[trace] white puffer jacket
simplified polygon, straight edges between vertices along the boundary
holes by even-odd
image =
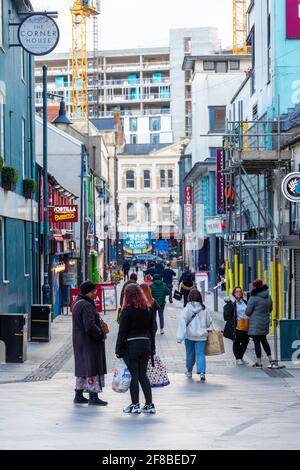
[[[208,310],[203,308],[201,304],[197,302],[189,302],[184,309],[181,315],[178,327],[177,336],[177,341],[180,342],[186,339],[194,341],[206,341],[208,335],[207,330],[212,324],[212,319],[210,314]],[[195,313],[197,313],[195,317],[191,322],[187,328],[187,324]]]

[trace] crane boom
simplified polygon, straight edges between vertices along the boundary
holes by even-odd
[[[247,0],[233,0],[233,54],[248,54],[247,41]]]
[[[92,2],[88,0],[75,0],[71,11],[72,17],[72,118],[88,118],[87,80],[87,18],[97,14],[96,8],[92,6]]]

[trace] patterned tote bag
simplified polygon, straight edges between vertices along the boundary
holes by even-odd
[[[154,359],[154,366],[152,366],[151,357],[149,360],[147,370],[147,375],[151,385],[151,387],[164,387],[170,384],[166,366],[161,360],[159,356],[155,356]]]

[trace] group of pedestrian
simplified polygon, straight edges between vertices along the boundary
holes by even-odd
[[[254,343],[256,356],[256,361],[253,367],[258,368],[262,368],[262,346],[270,362],[270,367],[275,367],[275,362],[272,357],[270,346],[267,339],[270,326],[270,315],[273,309],[272,300],[269,294],[268,286],[263,284],[262,280],[255,280],[253,283],[253,289],[248,302],[245,300],[242,288],[237,286],[234,290],[231,297],[227,299],[224,308],[224,319],[226,323],[224,330],[224,336],[233,341],[233,353],[236,359],[237,365],[242,365],[246,364],[243,358],[248,346],[251,337]]]

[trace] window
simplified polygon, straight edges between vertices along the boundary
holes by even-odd
[[[209,107],[210,128],[210,132],[214,132],[216,133],[223,132],[225,131],[225,127],[226,107],[224,106],[220,106],[218,107]]]
[[[230,61],[230,70],[240,70],[240,61]]]
[[[151,183],[150,170],[144,170],[144,188],[149,188],[151,187]]]
[[[137,132],[138,125],[137,120],[137,118],[130,118],[130,131],[133,132]]]
[[[135,205],[132,203],[128,203],[127,206],[127,222],[128,224],[133,223],[136,221],[136,212]]]
[[[23,240],[24,260],[24,276],[27,277],[30,275],[29,272],[29,260],[28,251],[29,247],[28,238],[27,224],[24,220],[23,225]]]
[[[209,150],[209,157],[215,159],[216,159],[218,147],[210,147]]]
[[[149,204],[148,202],[144,204],[144,221],[147,223],[151,223],[151,211],[150,202]]]
[[[159,144],[160,142],[160,135],[158,134],[150,134],[150,143],[154,145]]]
[[[166,186],[166,174],[165,170],[161,169],[163,170],[160,170],[160,186],[161,188],[165,188]]]
[[[192,52],[192,41],[190,37],[185,37],[184,40],[184,53],[187,54],[191,54]]]
[[[150,131],[160,131],[161,129],[161,121],[160,117],[153,117],[149,119],[149,127]]]
[[[137,135],[135,134],[131,134],[130,137],[130,144],[135,144],[133,145],[137,144]]]
[[[168,170],[168,186],[169,188],[173,187],[173,170]]]
[[[21,135],[22,141],[22,174],[24,180],[26,173],[26,146],[25,139],[26,137],[25,130],[26,125],[25,120],[26,119],[22,118],[22,127],[21,131],[22,137]]]
[[[203,63],[203,67],[204,71],[215,71],[215,62],[211,61],[204,61]]]
[[[164,204],[162,208],[162,212],[161,213],[162,217],[162,221],[165,222],[170,222],[171,216],[170,206],[168,204]]]
[[[2,156],[2,158],[5,158],[4,145],[5,141],[4,140],[4,109],[5,111],[4,102],[4,97],[2,93],[0,91],[0,156]]]
[[[134,189],[135,187],[135,176],[134,171],[130,170],[129,169],[126,173],[126,188],[129,189]]]
[[[7,262],[6,243],[6,238],[5,234],[6,230],[5,229],[5,220],[2,218],[0,218],[0,263],[2,278],[2,282],[7,283]]]
[[[3,47],[3,0],[0,0],[0,47]]]
[[[20,50],[21,56],[21,77],[22,81],[26,82],[25,81],[25,51],[22,47]]]

